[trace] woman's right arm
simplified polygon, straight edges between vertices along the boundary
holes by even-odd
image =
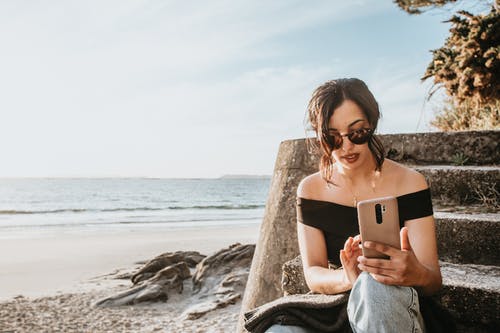
[[[328,294],[337,294],[351,289],[351,284],[343,270],[333,270],[328,268],[327,253],[325,241],[322,231],[316,228],[305,225],[299,222],[297,226],[299,247],[302,260],[305,278],[307,284],[310,290],[317,293]]]
[[[333,270],[328,268],[327,249],[323,232],[319,229],[297,222],[297,228],[299,248],[302,260],[305,279],[310,290],[314,292],[326,294],[337,294],[351,289],[352,285],[352,274],[347,274],[342,270]],[[320,185],[316,183],[318,178],[312,175],[303,179],[300,183],[297,189],[297,196],[300,197],[310,198],[315,196],[314,190]],[[346,241],[343,255],[340,256],[343,266],[347,255],[357,270],[356,251],[350,248],[357,246],[356,242],[351,238]]]

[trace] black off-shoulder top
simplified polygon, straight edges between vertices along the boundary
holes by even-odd
[[[339,252],[343,247],[346,240],[349,236],[353,236],[359,234],[358,218],[356,207],[348,206],[328,201],[326,201],[297,197],[297,204],[296,206],[298,222],[317,228],[323,231],[327,247],[328,261],[337,266],[341,265],[339,257]],[[428,216],[433,214],[433,210],[431,196],[430,187],[423,190],[402,195],[397,197],[398,207],[400,222],[400,227],[403,227],[405,221]]]

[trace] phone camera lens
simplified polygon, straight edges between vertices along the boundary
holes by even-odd
[[[382,209],[380,204],[376,204],[375,206],[375,210],[376,222],[377,224],[381,224],[383,222],[382,219]]]

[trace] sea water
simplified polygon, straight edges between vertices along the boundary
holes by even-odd
[[[116,178],[74,178],[68,179],[48,178],[0,179],[0,238],[12,238],[35,234],[40,235],[58,232],[79,233],[109,230],[124,230],[162,228],[200,227],[261,223],[270,184],[270,177],[257,178],[180,179]]]

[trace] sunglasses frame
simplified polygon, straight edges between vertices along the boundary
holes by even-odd
[[[359,145],[364,144],[369,141],[371,137],[373,134],[373,129],[371,128],[359,128],[361,129],[354,130],[348,133],[341,135],[343,134],[337,133],[332,135],[328,133],[327,136],[329,144],[330,143],[334,150],[341,148],[343,144],[343,138],[346,137],[354,144]],[[353,141],[353,136],[360,131],[366,131],[366,132],[365,136],[362,136],[362,141],[358,141],[358,142]],[[339,144],[336,144],[338,136],[339,138],[340,136],[340,140]]]

